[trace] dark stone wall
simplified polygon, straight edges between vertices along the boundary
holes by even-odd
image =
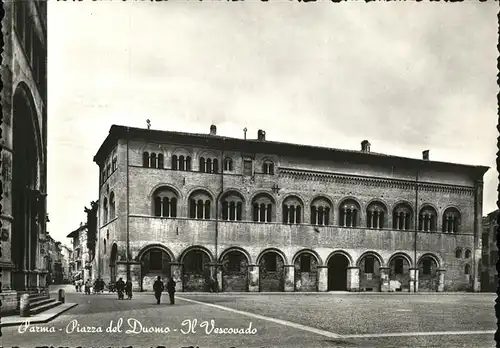
[[[248,291],[248,263],[245,256],[240,252],[232,251],[225,255],[222,261],[223,291],[228,292],[234,291],[235,292],[243,292]],[[230,263],[230,255],[233,261],[237,261],[239,264],[239,271],[234,269]]]
[[[394,261],[398,258],[393,258],[395,259],[392,259],[389,265],[389,280],[399,281],[401,284],[401,291],[409,291],[411,286],[412,286],[411,282],[410,271],[410,265],[406,259],[402,257],[403,261],[403,273],[401,274],[396,274],[395,271],[396,262]]]
[[[365,273],[365,267],[366,257],[364,257],[359,264],[360,269],[359,274],[360,279],[359,284],[360,291],[380,291],[381,283],[380,264],[376,258],[374,258],[374,268],[373,273]],[[368,290],[371,288],[373,290]]]
[[[260,261],[260,270],[259,274],[260,278],[260,291],[266,291],[270,292],[277,291],[284,291],[284,262],[281,256],[276,253],[272,253],[276,258],[276,271],[268,271],[266,263],[266,259],[264,256]]]
[[[184,257],[183,272],[183,290],[186,292],[192,291],[196,291],[200,292],[209,291],[210,277],[209,257],[204,252],[196,251],[191,251]],[[202,263],[203,269],[199,271],[191,271],[187,265],[192,257],[194,257],[194,253],[198,253],[201,254],[203,259]]]
[[[423,262],[421,261],[418,266],[419,271],[418,280],[418,291],[437,291],[439,278],[437,270],[437,264],[433,261],[431,261],[430,275],[424,275],[423,270]]]
[[[311,267],[309,272],[301,272],[301,258],[298,256],[294,264],[295,274],[295,291],[305,291],[303,292],[318,291],[318,265],[317,261],[315,257],[311,255]]]

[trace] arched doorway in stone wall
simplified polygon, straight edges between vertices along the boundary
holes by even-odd
[[[328,268],[328,291],[347,291],[347,272],[349,265],[349,259],[343,254],[338,253],[331,256],[327,264]]]
[[[439,276],[437,271],[438,267],[438,263],[434,257],[430,255],[425,255],[419,260],[418,267],[418,291],[438,292],[438,287]]]
[[[109,266],[110,268],[110,281],[111,283],[115,283],[116,281],[116,271],[117,251],[117,244],[115,243],[114,242],[111,249]]]
[[[412,286],[410,274],[410,264],[409,259],[406,255],[400,254],[396,254],[390,258],[389,263],[389,285],[390,291],[396,291],[409,292]]]
[[[36,130],[37,117],[34,103],[28,88],[23,83],[16,88],[13,99],[13,136],[12,145],[14,150],[12,156],[12,183],[10,195],[12,199],[12,215],[13,219],[11,232],[12,240],[12,260],[16,268],[22,270],[35,270],[37,266],[37,255],[40,231],[42,226],[39,222],[39,218],[45,219],[45,216],[37,216],[40,212],[41,197],[38,184],[43,179],[39,177],[40,164],[39,155],[42,151],[37,144],[38,137]],[[28,287],[36,287],[33,277],[25,278],[25,273],[15,273],[12,282],[13,288],[22,290]],[[4,168],[11,167],[6,158],[2,158]]]
[[[209,264],[211,259],[209,254],[205,250],[196,248],[190,250],[185,253],[181,260],[183,267],[183,292],[196,291],[209,291],[210,283],[210,266]]]
[[[372,291],[376,292],[381,291],[381,270],[380,272],[381,263],[379,259],[375,254],[371,253],[367,253],[360,258],[358,262],[359,272],[359,287],[360,291]]]
[[[282,256],[277,252],[272,250],[268,250],[263,253],[260,258],[259,263],[260,268],[259,273],[259,277],[260,291],[265,292],[279,292],[284,291],[284,260]]]
[[[143,252],[140,258],[141,268],[141,276],[140,283],[141,291],[153,291],[153,284],[159,275],[165,285],[171,275],[171,258],[166,251],[158,247],[152,247]]]
[[[234,291],[239,292],[243,292],[248,291],[248,264],[249,262],[247,257],[241,250],[233,249],[223,255],[222,260],[222,286],[224,292],[230,292]]]
[[[295,291],[318,291],[318,260],[316,256],[310,251],[305,250],[299,252],[295,258],[294,265],[294,285]]]

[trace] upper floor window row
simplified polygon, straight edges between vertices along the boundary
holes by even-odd
[[[143,154],[142,166],[146,168],[155,168],[164,169],[165,167],[164,155],[145,151]],[[198,168],[199,172],[208,173],[220,173],[219,162],[218,158],[212,158],[200,157],[199,159]],[[171,169],[173,170],[192,171],[192,158],[189,156],[179,155],[172,155],[171,160]],[[267,174],[274,175],[275,173],[274,163],[270,160],[265,160],[262,166],[262,173]],[[223,172],[233,172],[235,168],[233,159],[229,158],[224,158],[222,165]],[[253,162],[245,159],[243,169],[245,175],[251,175]]]
[[[209,158],[200,157],[199,162],[199,170],[200,172],[209,173],[218,173],[219,169],[219,165],[217,157],[213,159]]]
[[[245,198],[235,192],[230,192],[222,195],[221,202],[220,219],[231,221],[240,221],[246,218],[255,222],[276,222],[276,203],[271,194],[261,193],[254,197],[250,206],[251,212],[245,214]],[[343,200],[338,207],[336,225],[340,227],[354,228],[359,227],[366,227],[372,229],[390,228],[386,206],[382,202],[374,201],[367,205],[366,211],[362,213],[359,204],[356,200],[349,198]],[[281,208],[281,222],[285,224],[298,224],[307,223],[319,226],[333,225],[334,217],[333,203],[324,197],[318,197],[312,200],[309,210],[309,222],[304,217],[304,205],[301,199],[296,196],[288,196],[283,202]],[[395,206],[392,213],[392,230],[413,230],[414,221],[412,208],[407,203],[400,203]],[[210,208],[214,206],[212,197],[206,191],[201,198],[191,197],[188,216],[192,218],[209,218],[215,214]],[[166,201],[163,196],[154,203],[156,216],[177,217],[177,208],[172,206],[177,204],[179,198],[170,195]],[[420,210],[418,225],[420,231],[437,231],[435,222],[438,215],[432,213],[430,206],[425,206]],[[459,232],[460,214],[456,208],[448,208],[443,215],[443,232],[448,232],[448,222],[447,218],[452,211],[455,223],[451,232]],[[170,213],[160,213],[164,211],[176,212],[174,216]],[[169,208],[160,208],[162,206]]]
[[[262,167],[262,171],[265,175],[266,174],[274,175],[274,164],[273,162],[269,160],[265,160]]]
[[[143,167],[148,168],[160,168],[160,169],[164,168],[164,155],[160,153],[160,154],[145,152],[143,154]]]
[[[113,153],[111,162],[109,162],[104,166],[102,167],[100,180],[101,182],[101,186],[117,169],[117,157],[116,153]]]

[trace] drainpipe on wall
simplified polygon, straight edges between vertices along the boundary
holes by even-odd
[[[221,189],[216,201],[216,210],[215,233],[215,261],[216,265],[215,270],[215,280],[217,292],[218,292],[219,288],[218,287],[218,255],[218,220],[219,208],[218,210],[219,204],[220,198],[221,198],[224,191],[224,150],[222,150],[221,155],[221,173],[220,177],[221,181]],[[223,143],[225,146],[225,139],[223,139]]]
[[[126,184],[127,188],[126,193],[127,206],[126,213],[126,248],[127,248],[126,253],[127,257],[126,261],[127,261],[126,265],[127,273],[127,279],[130,279],[130,252],[129,229],[129,133],[129,127],[127,127],[127,131],[126,162]]]
[[[418,169],[416,174],[415,193],[415,202],[414,223],[414,262],[415,274],[413,283],[414,291],[415,292],[417,291],[416,286],[418,273],[417,252],[417,242],[418,220],[418,213],[419,215],[418,208],[418,180],[419,174]]]

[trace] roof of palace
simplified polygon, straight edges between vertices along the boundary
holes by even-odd
[[[94,157],[94,162],[98,163],[106,157],[112,149],[116,146],[118,139],[141,140],[160,143],[170,143],[233,151],[238,151],[249,154],[262,153],[281,155],[291,155],[311,159],[321,158],[325,159],[350,161],[374,164],[398,165],[411,168],[419,168],[424,167],[436,170],[442,169],[467,170],[472,173],[480,179],[489,168],[486,166],[470,165],[447,162],[435,161],[404,157],[368,151],[350,150],[265,140],[236,138],[217,135],[158,130],[112,125],[108,135]]]

